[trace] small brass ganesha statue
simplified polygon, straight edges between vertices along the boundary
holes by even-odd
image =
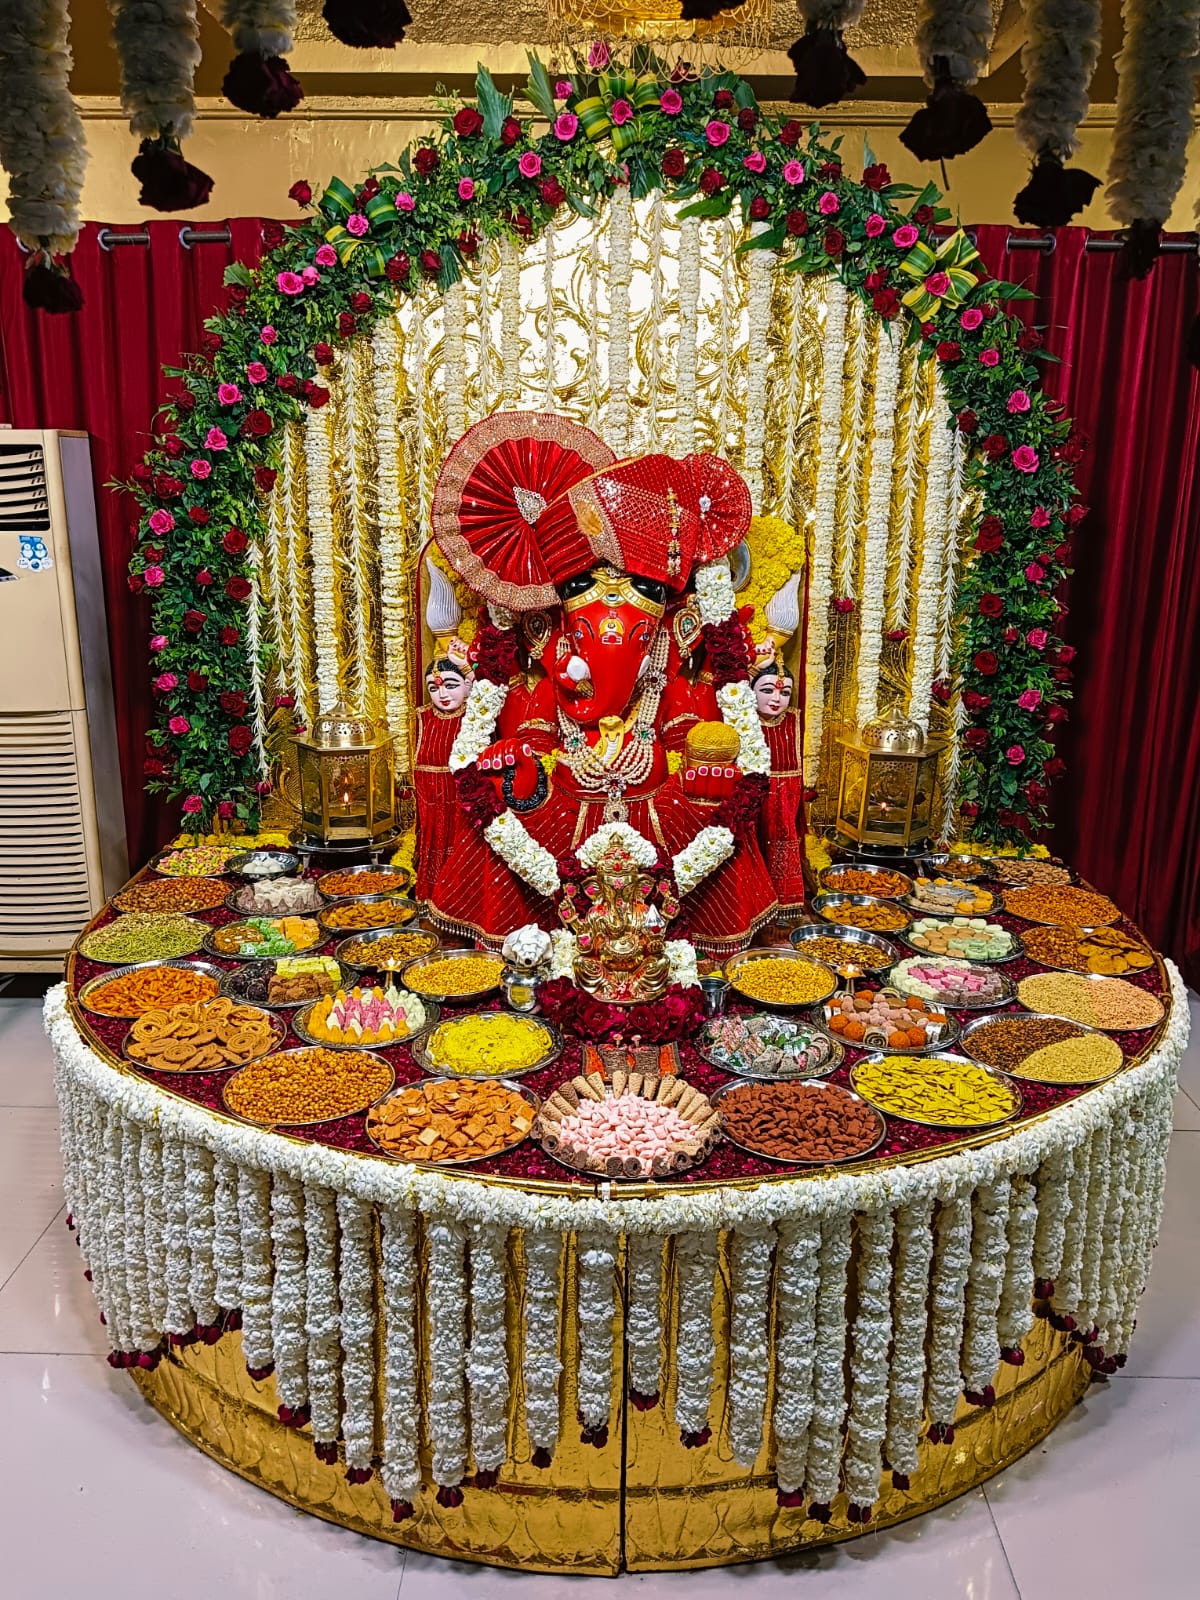
[[[669,983],[669,964],[665,952],[665,923],[657,908],[647,900],[655,884],[620,843],[614,842],[596,862],[593,876],[584,881],[583,892],[591,904],[576,925],[578,949],[574,970],[576,984],[598,998],[611,1003],[630,1005],[655,1000],[664,993]]]

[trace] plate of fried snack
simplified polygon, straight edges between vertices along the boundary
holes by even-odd
[[[178,1003],[193,1003],[215,997],[219,992],[223,975],[222,970],[209,963],[179,960],[149,961],[122,967],[88,981],[79,991],[78,1002],[98,1016],[133,1019],[149,1011],[168,1008]]]
[[[401,927],[416,920],[421,911],[415,901],[400,893],[369,895],[351,899],[346,898],[326,904],[320,915],[321,924],[326,933],[341,936],[356,932]]]
[[[1112,926],[1084,927],[1045,926],[1028,928],[1022,936],[1026,954],[1041,965],[1063,971],[1094,973],[1107,976],[1122,976],[1148,970],[1154,966],[1154,953],[1142,942]]]
[[[538,1099],[524,1087],[501,1079],[491,1081],[439,1078],[399,1087],[369,1109],[365,1130],[383,1155],[398,1161],[459,1165],[504,1154],[520,1145],[529,1134],[538,1111]]]
[[[227,996],[217,996],[210,999],[146,1012],[134,1021],[123,1042],[122,1053],[129,1062],[156,1072],[177,1074],[221,1071],[242,1066],[269,1053],[283,1041],[287,1030],[281,1019],[254,1006],[240,1004]]]

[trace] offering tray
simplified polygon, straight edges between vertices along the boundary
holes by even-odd
[[[381,894],[403,893],[413,883],[413,874],[406,869],[397,867],[360,863],[351,866],[335,868],[322,873],[315,881],[318,890],[326,901],[333,903],[338,901],[371,898]],[[347,886],[333,887],[335,880],[343,880],[349,877],[363,877],[368,875],[375,876],[383,875],[396,880],[385,890],[371,890],[363,894]]]
[[[355,971],[400,971],[407,961],[419,959],[421,955],[433,955],[441,949],[440,936],[430,929],[405,927],[400,929],[374,929],[348,935],[336,945],[334,954],[343,967]],[[388,967],[376,962],[366,961],[350,956],[351,946],[370,945],[379,943],[397,933],[416,933],[432,941],[426,951],[402,958]]]
[[[268,847],[263,847],[233,855],[227,863],[225,871],[250,883],[270,881],[282,877],[295,875],[301,868],[301,857],[294,852]]]
[[[935,961],[946,959],[962,960],[973,964],[988,965],[1003,965],[1023,955],[1024,948],[1019,936],[1010,929],[1003,929],[1009,935],[1011,943],[1009,949],[1005,953],[992,956],[974,955],[969,957],[961,956],[944,956],[913,943],[907,931],[899,936],[902,943],[915,954]],[[937,921],[950,922],[953,917],[934,917]],[[935,914],[923,913],[930,916]]]
[[[910,926],[911,916],[893,900],[864,894],[822,892],[814,896],[811,908],[818,916],[831,923],[842,924],[842,915],[848,907],[876,908],[880,915],[887,915],[892,925],[885,928],[874,928],[860,930],[890,938],[901,933]]]
[[[523,1077],[540,1070],[559,1058],[564,1048],[564,1037],[560,1028],[540,1016],[524,1016],[515,1012],[502,1010],[477,1013],[469,1018],[448,1019],[445,1025],[448,1029],[465,1020],[493,1028],[499,1018],[530,1022],[548,1036],[548,1046],[538,1059],[523,1067],[510,1067],[499,1073],[458,1071],[436,1060],[432,1049],[434,1024],[430,1024],[415,1035],[414,1058],[425,1071],[437,1077],[490,1081]],[[419,997],[435,1015],[434,1022],[440,1018],[440,1007]]]
[[[444,1004],[463,1006],[475,1004],[497,993],[500,987],[500,971],[496,976],[495,982],[468,992],[449,994],[436,993],[414,986],[412,978],[419,975],[434,962],[458,958],[490,956],[488,952],[479,952],[466,947],[434,950],[427,955],[414,958],[403,965],[399,970],[399,980],[422,999],[429,998]],[[498,957],[490,957],[501,969],[503,964]]]
[[[341,940],[354,934],[376,931],[394,931],[410,926],[420,914],[420,906],[405,895],[390,892],[349,898],[344,897],[326,904],[316,916],[325,935]],[[330,914],[345,908],[385,904],[393,905],[400,914],[395,919],[372,927],[356,928],[338,925],[330,921]]]
[[[856,862],[839,862],[824,868],[818,873],[818,882],[825,893],[851,896],[857,892],[883,899],[895,899],[911,891],[912,883],[911,876],[889,866]],[[856,890],[840,886],[836,880],[851,873],[863,874],[878,882],[878,887]],[[891,887],[888,880],[899,880],[899,887]]]
[[[972,1129],[997,1126],[1013,1118],[1021,1110],[1022,1098],[1020,1090],[1009,1077],[976,1061],[946,1052],[929,1052],[921,1058],[929,1062],[943,1062],[958,1068],[969,1066],[976,1072],[984,1074],[1003,1090],[1010,1102],[1008,1109],[1001,1115],[985,1119],[958,1119],[917,1114],[910,1109],[900,1110],[880,1102],[860,1082],[866,1068],[888,1061],[889,1057],[881,1052],[875,1052],[851,1068],[851,1081],[856,1091],[871,1104],[888,1115],[929,1127]],[[921,1052],[906,1052],[917,1057]],[[898,1051],[894,1054],[898,1056],[906,1053]]]
[[[852,1047],[871,1054],[920,1055],[935,1054],[949,1049],[959,1040],[960,1026],[947,1007],[945,1008],[946,1020],[937,1039],[932,1040],[921,1046],[889,1046],[885,1044],[874,1044],[858,1043],[852,1040],[844,1041]],[[827,1028],[835,1010],[834,1004],[830,1002],[814,1007],[812,1014],[815,1021]],[[900,1004],[909,999],[917,1000],[916,996],[905,996],[899,991],[889,991]],[[831,1035],[838,1042],[836,1035]],[[921,1002],[927,1005],[931,1002]]]
[[[85,958],[98,964],[122,968],[132,965],[161,965],[168,961],[184,960],[194,952],[207,948],[206,936],[210,933],[209,924],[182,913],[127,913],[101,928],[90,928],[80,937],[76,947]],[[89,942],[117,928],[127,927],[138,916],[172,916],[178,925],[186,924],[189,935],[194,936],[195,942],[191,949],[179,952],[173,956],[147,957],[144,962],[130,963],[119,957],[105,957],[88,948]]]
[[[881,972],[899,960],[899,952],[891,942],[881,935],[843,924],[825,922],[797,927],[789,933],[792,947],[804,954],[804,944],[819,939],[836,938],[854,949],[848,949],[844,964],[858,966],[864,974]],[[827,958],[821,959],[839,973],[839,968]]]
[[[963,854],[942,851],[926,853],[919,858],[918,867],[932,876],[942,875],[962,878],[969,881],[989,875],[990,858],[967,853]]]
[[[733,1073],[741,1077],[762,1081],[805,1081],[824,1077],[835,1071],[845,1059],[845,1049],[841,1042],[830,1035],[815,1013],[825,1008],[818,1007],[814,1009],[813,1025],[798,1018],[780,1016],[774,1013],[758,1013],[747,1016],[729,1015],[708,1020],[699,1029],[693,1042],[697,1054],[705,1061],[721,1071]],[[830,1055],[818,1068],[804,1070],[785,1070],[767,1067],[753,1060],[744,1060],[737,1064],[711,1045],[712,1033],[724,1023],[735,1022],[752,1023],[759,1018],[781,1028],[793,1026],[812,1029],[812,1025],[830,1044]]]
[[[395,1087],[395,1070],[385,1058],[373,1051],[362,1050],[358,1053],[375,1065],[380,1073],[378,1083],[367,1086],[357,1103],[332,1113],[301,1119],[281,1118],[271,1121],[257,1119],[237,1110],[230,1098],[231,1092],[236,1097],[239,1081],[244,1079],[265,1061],[281,1065],[299,1064],[302,1059],[311,1055],[313,1046],[305,1046],[261,1058],[240,1068],[226,1082],[222,1090],[222,1106],[228,1114],[245,1123],[263,1128],[316,1126],[362,1112]],[[322,1044],[315,1048],[324,1049],[330,1048]]]
[[[985,1067],[1020,1081],[1049,1085],[1056,1088],[1069,1087],[1083,1087],[1105,1081],[1121,1071],[1125,1064],[1120,1048],[1101,1031],[1088,1027],[1070,1018],[1028,1013],[1006,1013],[1001,1017],[980,1017],[967,1024],[962,1033],[961,1047],[965,1053]],[[973,1041],[984,1029],[1001,1020],[1018,1027],[1034,1028],[1037,1023],[1047,1021],[1065,1024],[1075,1031],[1068,1037],[1094,1040],[1099,1054],[1108,1056],[1111,1063],[1107,1070],[1097,1072],[1091,1077],[1061,1077],[1041,1076],[1021,1070],[1021,1064],[1001,1067],[985,1060],[976,1050]],[[1035,1044],[1030,1050],[1030,1056],[1040,1047]]]
[[[1016,982],[1006,973],[999,971],[996,975],[1000,983],[1000,993],[973,1000],[959,999],[952,1001],[935,995],[935,1002],[954,1011],[976,1011],[993,1010],[1011,1004],[1016,998]],[[977,964],[963,960],[962,964],[968,976],[972,967]],[[913,952],[932,961],[947,959],[928,956],[927,952]],[[888,974],[889,981],[895,972],[893,967],[893,972]],[[951,958],[958,962],[962,958]],[[906,992],[901,988],[900,993]]]
[[[255,970],[255,965],[247,963],[221,973],[222,983],[221,992],[241,1003],[254,1005],[270,1011],[295,1011],[313,1004],[312,997],[286,1001],[274,1001],[256,998],[246,993],[249,984],[259,977],[270,976],[268,972]],[[303,952],[296,956],[260,960],[256,965],[262,969],[275,968],[280,960],[300,959],[313,952]],[[339,984],[345,979],[345,972],[343,968]]]
[[[308,1029],[308,1019],[313,1008],[319,1003],[319,999],[302,1002],[303,1007],[292,1020],[293,1031],[305,1043],[316,1047],[337,1050],[379,1051],[397,1045],[416,1045],[441,1018],[441,1008],[436,1004],[418,996],[424,1009],[425,1019],[421,1026],[401,1036],[388,1040],[367,1042],[352,1040],[335,1041],[319,1037]]]
[[[618,1070],[608,1076],[597,1073],[580,1074],[554,1091],[543,1103],[532,1132],[546,1153],[569,1169],[601,1181],[610,1180],[642,1181],[684,1172],[703,1161],[721,1137],[720,1118],[708,1097],[676,1076],[656,1076]],[[598,1102],[610,1098],[618,1100],[626,1095],[674,1106],[684,1120],[692,1125],[703,1140],[694,1154],[679,1147],[661,1159],[663,1170],[658,1172],[659,1158],[648,1172],[636,1158],[613,1155],[605,1158],[577,1156],[555,1131],[565,1116],[569,1116],[586,1098]]]
[[[494,1159],[515,1151],[530,1137],[541,1103],[532,1090],[508,1077],[489,1079],[489,1083],[510,1089],[525,1101],[531,1112],[531,1130],[504,1145],[485,1153],[454,1158],[434,1159],[424,1162],[389,1152],[376,1136],[372,1126],[373,1115],[403,1092],[417,1090],[428,1095],[440,1084],[456,1081],[444,1077],[433,1080],[423,1080],[415,1084],[397,1085],[373,1105],[367,1119],[366,1133],[381,1158],[395,1162],[409,1162],[413,1165],[435,1168],[468,1166],[482,1159]],[[471,1079],[460,1081],[475,1082],[480,1080]]]
[[[215,942],[217,933],[229,935],[244,923],[248,925],[251,919],[244,916],[241,921],[224,924],[218,929],[208,928],[202,947],[208,954],[225,960],[241,962],[285,959],[314,953],[322,942],[319,936],[308,945],[272,956],[264,955],[258,949],[245,952],[220,949]],[[273,922],[281,922],[284,918],[265,918]],[[317,919],[300,915],[303,920],[312,921]]]
[[[750,949],[727,959],[724,964],[724,974],[733,989],[749,1003],[772,1011],[789,1012],[819,1003],[834,993],[837,987],[837,977],[829,967],[805,955],[802,949],[765,946]],[[783,962],[801,962],[811,967],[819,968],[828,975],[828,986],[823,994],[818,993],[799,1000],[777,1001],[766,999],[743,988],[740,976],[748,967],[761,960],[771,960]]]
[[[121,1046],[121,1057],[140,1070],[158,1075],[177,1076],[189,1076],[197,1072],[215,1073],[235,1071],[278,1050],[287,1037],[287,1026],[283,1019],[269,1011],[250,1002],[239,1002],[260,1011],[269,1026],[271,1036],[265,1048],[239,1062],[197,1068],[188,1066],[178,1067],[155,1066],[133,1053],[130,1047],[133,1042],[133,1028],[126,1033]]]
[[[162,960],[150,960],[116,967],[85,982],[77,994],[77,1001],[95,1015],[108,1018],[119,1014],[99,1010],[90,1003],[103,987],[120,977],[159,968],[179,968],[197,972],[214,979],[220,987],[227,974],[225,970],[211,963],[186,957],[179,957]]]
[[[760,1147],[740,1139],[730,1133],[727,1123],[722,1126],[725,1139],[739,1149],[758,1158],[783,1164],[816,1169],[864,1159],[873,1153],[885,1139],[887,1132],[886,1120],[876,1107],[855,1091],[839,1085],[823,1084],[821,1086],[845,1101],[861,1107],[877,1122],[877,1133],[872,1141],[843,1156],[809,1160],[793,1155],[776,1155]],[[748,1083],[735,1082],[723,1086],[712,1095],[712,1104],[718,1109],[731,1096],[748,1087]],[[773,1081],[802,1082],[806,1080],[788,1079]]]

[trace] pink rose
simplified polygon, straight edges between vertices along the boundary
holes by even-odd
[[[1035,710],[1042,699],[1041,691],[1035,688],[1030,688],[1022,692],[1017,699],[1017,703],[1023,710]]]
[[[191,460],[190,467],[191,476],[197,480],[205,480],[211,475],[211,463],[201,458]]]
[[[743,158],[743,167],[756,174],[760,174],[766,170],[766,157],[761,151],[754,151]]]
[[[730,129],[729,124],[716,118],[708,122],[705,129],[705,135],[710,146],[717,147],[721,146],[728,140]]]
[[[1025,752],[1023,747],[1018,744],[1014,744],[1007,749],[1006,754],[1006,758],[1009,763],[1014,766],[1018,766],[1025,760]]]
[[[619,98],[613,102],[611,110],[611,118],[614,126],[623,126],[633,119],[634,113],[632,105],[625,98]]]
[[[361,238],[369,231],[370,224],[364,213],[355,212],[348,216],[345,224],[346,228],[353,236]]]
[[[253,384],[262,384],[268,378],[268,370],[263,363],[255,361],[248,364],[246,371],[248,381]]]
[[[870,238],[875,238],[882,234],[886,225],[885,219],[881,213],[872,212],[868,214],[865,223],[865,233]]]
[[[558,80],[555,85],[555,99],[567,99],[574,91],[574,87],[571,81],[567,80]]]
[[[161,693],[167,693],[175,689],[178,684],[178,678],[174,673],[166,672],[155,677],[153,685],[155,690]]]
[[[403,191],[397,194],[395,201],[395,208],[400,211],[411,212],[415,209],[415,199],[409,192]]]
[[[178,736],[182,736],[190,731],[190,723],[186,717],[180,715],[176,715],[169,720],[168,727],[171,733]]]
[[[527,150],[521,156],[518,163],[518,167],[522,176],[531,179],[537,177],[542,169],[542,161],[540,156],[536,151]]]
[[[1032,583],[1040,583],[1046,576],[1045,570],[1041,565],[1036,562],[1030,562],[1024,570],[1025,577]]]
[[[1012,392],[1007,401],[1007,409],[1009,413],[1016,414],[1029,411],[1031,404],[1031,399],[1028,393],[1022,389],[1017,389]]]
[[[826,191],[818,198],[817,208],[820,213],[825,216],[836,214],[840,209],[840,202],[836,194],[831,191]]]
[[[573,139],[578,129],[578,118],[575,113],[568,111],[563,111],[556,118],[553,127],[554,134],[561,142],[568,142]]]
[[[282,293],[292,296],[301,294],[305,286],[302,278],[296,273],[289,271],[281,271],[276,278],[277,286]]]
[[[204,442],[205,448],[214,451],[220,451],[226,449],[228,444],[227,438],[221,429],[214,426],[208,430]]]
[[[679,114],[682,109],[683,103],[682,98],[678,91],[672,88],[663,92],[660,101],[660,108],[666,114],[672,116]]]
[[[166,574],[161,566],[154,565],[146,568],[143,575],[146,585],[152,588],[162,586]]]
[[[588,66],[593,70],[599,71],[605,69],[609,64],[611,57],[610,46],[602,40],[596,40],[590,47],[587,59]]]
[[[229,820],[235,815],[235,808],[233,802],[227,801],[221,801],[217,807],[217,816],[224,820]]]
[[[1040,529],[1049,526],[1051,520],[1049,512],[1042,505],[1036,505],[1030,516],[1030,523],[1032,527]]]
[[[980,363],[986,367],[991,368],[998,365],[1000,358],[999,351],[993,347],[989,347],[980,352],[979,359]]]
[[[199,795],[193,794],[186,797],[182,804],[182,811],[188,815],[192,815],[199,814],[203,809],[203,801]]]
[[[784,181],[790,185],[797,186],[804,182],[805,176],[805,170],[803,164],[797,160],[790,160],[783,167],[782,174]]]
[[[458,184],[457,191],[459,197],[463,202],[468,202],[474,198],[475,192],[475,184],[473,180],[469,178],[462,178]]]
[[[1012,452],[1012,462],[1015,469],[1025,473],[1035,473],[1040,465],[1038,454],[1031,446],[1021,445]]]
[[[264,325],[260,331],[260,337],[263,344],[272,345],[276,342],[278,336],[275,328],[271,325]]]
[[[218,386],[217,396],[219,401],[223,405],[232,405],[238,403],[242,397],[241,390],[233,383],[224,383]]]
[[[334,267],[337,263],[337,255],[333,246],[327,243],[322,243],[315,252],[314,261],[318,267]]]
[[[321,281],[320,274],[314,266],[310,265],[305,265],[301,270],[301,277],[306,286],[310,287]]]
[[[1040,651],[1044,649],[1048,640],[1047,630],[1036,628],[1029,631],[1026,636],[1026,641],[1030,647]]]
[[[892,243],[897,249],[908,250],[919,240],[919,230],[914,224],[905,224],[895,230],[892,236]]]
[[[168,642],[167,636],[158,634],[151,637],[149,644],[150,651],[157,653],[167,648]]]
[[[947,274],[943,271],[938,271],[928,275],[924,281],[924,286],[928,293],[938,298],[944,297],[950,286],[950,281]]]
[[[960,317],[960,326],[967,331],[974,331],[981,326],[983,319],[982,311],[978,308],[973,307],[964,310]]]
[[[150,527],[155,534],[164,535],[172,531],[175,526],[175,520],[172,514],[164,509],[160,508],[152,512],[148,520]]]

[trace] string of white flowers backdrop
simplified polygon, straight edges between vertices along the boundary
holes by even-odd
[[[535,59],[526,92],[536,116],[519,115],[481,69],[476,102],[447,112],[444,128],[353,188],[335,179],[297,226],[266,225],[262,268],[228,270],[226,308],[209,321],[204,350],[174,372],[158,442],[133,475],[142,510],[130,583],[153,593],[152,667],[159,711],[145,762],[150,785],[180,797],[187,818],[255,821],[269,781],[264,753],[275,711],[307,717],[342,694],[386,715],[402,741],[412,726],[416,572],[434,479],[445,450],[470,423],[500,405],[559,409],[599,428],[616,450],[719,448],[746,474],[756,500],[760,557],[807,569],[808,616],[803,658],[806,777],[828,799],[836,733],[898,698],[920,722],[959,730],[962,750],[943,804],[946,821],[967,837],[1016,843],[1044,823],[1048,783],[1060,766],[1049,741],[1071,678],[1055,592],[1070,559],[1070,531],[1084,513],[1072,487],[1079,442],[1037,389],[1040,339],[1004,309],[1023,290],[991,280],[931,186],[917,194],[869,159],[858,177],[819,132],[758,107],[748,83],[728,71],[685,76],[644,57],[638,73],[613,65],[553,83]],[[306,208],[314,197],[301,181],[291,193]]]
[[[919,1443],[951,1444],[960,1402],[989,1407],[1002,1362],[1019,1365],[1037,1314],[1071,1337],[1098,1371],[1123,1365],[1159,1224],[1177,1066],[1187,1035],[1186,990],[1169,963],[1170,1012],[1155,1045],[1128,1071],[989,1142],[911,1164],[740,1185],[685,1185],[631,1198],[588,1188],[572,1194],[386,1162],[236,1123],[123,1069],[83,1041],[61,986],[48,993],[45,1018],[55,1057],[67,1203],[118,1366],[156,1368],[168,1346],[215,1341],[237,1326],[252,1378],[273,1377],[281,1422],[310,1430],[318,1460],[343,1464],[351,1484],[379,1475],[398,1519],[409,1516],[422,1489],[453,1506],[469,1483],[493,1487],[522,1426],[536,1467],[546,1467],[571,1429],[599,1448],[622,1410],[627,1355],[632,1402],[645,1408],[672,1394],[673,1425],[685,1445],[702,1446],[714,1435],[743,1470],[768,1461],[780,1505],[802,1505],[820,1522],[843,1491],[852,1521],[867,1521],[887,1470],[900,1488],[917,1469]],[[725,1406],[714,1382],[714,1307],[728,1273]]]

